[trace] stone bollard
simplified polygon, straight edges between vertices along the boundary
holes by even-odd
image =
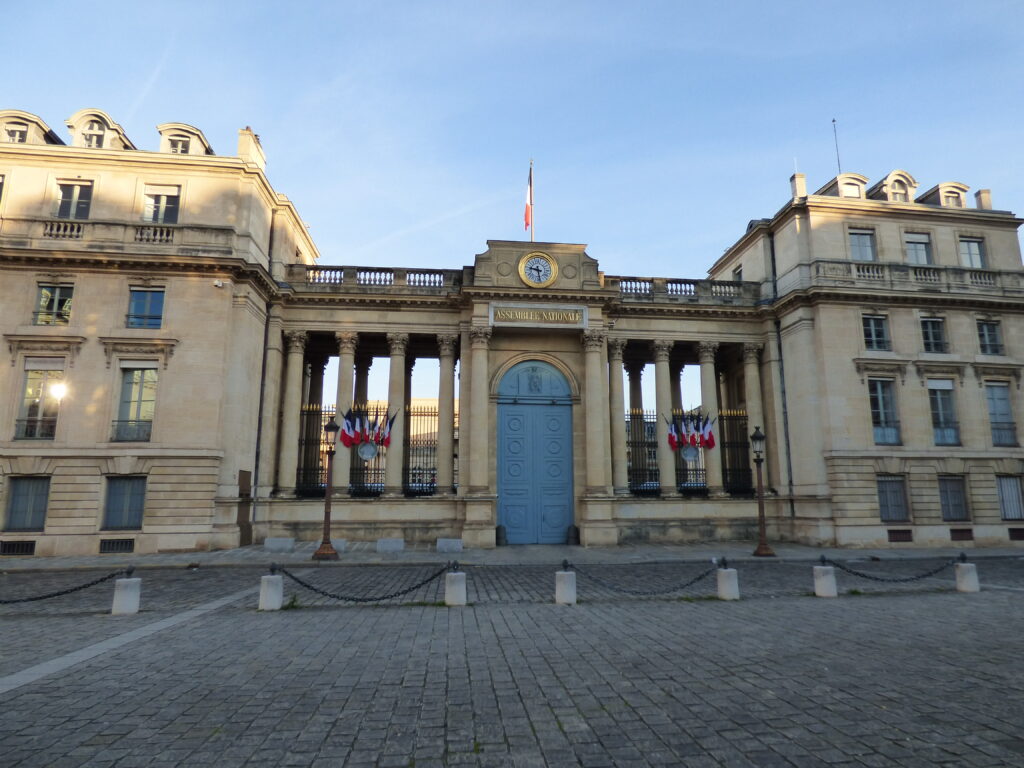
[[[141,578],[122,578],[116,580],[111,613],[113,615],[123,615],[139,613],[141,589]]]
[[[717,582],[718,598],[721,600],[740,600],[738,582],[738,577],[737,570],[733,568],[719,568],[717,571]]]
[[[818,597],[837,597],[838,595],[834,569],[832,566],[814,566],[814,581],[815,595]]]
[[[957,592],[980,592],[980,586],[977,574],[976,565],[972,563],[962,563],[955,564],[956,586]]]
[[[555,602],[559,605],[575,605],[577,601],[576,574],[574,571],[563,570],[555,573]]]
[[[467,603],[467,597],[466,576],[465,572],[449,572],[445,578],[445,604],[448,606],[465,606]]]
[[[266,575],[261,577],[260,592],[258,610],[265,611],[274,611],[281,610],[283,603],[283,575]]]

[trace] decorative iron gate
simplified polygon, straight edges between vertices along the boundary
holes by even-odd
[[[656,418],[655,411],[630,410],[626,418],[627,446],[627,471],[629,490],[634,496],[658,496],[660,492],[660,478],[657,459]]]
[[[405,496],[421,496],[434,495],[437,490],[437,481],[438,409],[434,407],[409,407],[407,411],[407,425],[403,475],[404,479],[403,489]]]
[[[315,497],[324,495],[326,484],[326,469],[324,435],[323,427],[335,414],[335,406],[323,406],[315,403],[303,405],[300,417],[300,432],[298,452],[298,463],[296,483],[296,494],[305,497]]]
[[[725,492],[736,495],[748,495],[754,493],[748,430],[748,420],[746,412],[742,410],[730,410],[719,413],[716,431],[722,454],[723,485]]]
[[[679,449],[674,454],[677,490],[684,496],[707,496],[706,474],[704,463],[704,448],[692,445],[688,448],[681,443]],[[684,433],[683,424],[685,418],[692,413],[681,410],[673,410],[673,420],[681,440]]]

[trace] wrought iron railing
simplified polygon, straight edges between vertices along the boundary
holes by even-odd
[[[423,496],[434,495],[437,491],[437,464],[440,458],[437,454],[439,421],[437,407],[409,407],[406,413],[406,436],[403,467],[403,491],[406,496]]]
[[[657,459],[656,414],[652,411],[632,410],[626,417],[627,476],[630,493],[637,496],[660,496],[660,477]]]
[[[992,440],[994,446],[1018,446],[1017,432],[1015,422],[991,422]]]
[[[960,445],[961,443],[958,422],[942,422],[933,424],[934,441],[935,445],[950,446]]]
[[[112,431],[111,442],[147,442],[151,440],[152,424],[152,420],[116,420],[112,422]]]
[[[45,325],[69,325],[70,309],[58,311],[38,311],[33,313],[33,324],[38,326]]]
[[[24,440],[32,439],[39,440],[53,440],[55,436],[57,417],[41,417],[18,419],[15,422],[15,439]]]
[[[162,314],[134,314],[130,313],[126,315],[126,327],[131,328],[138,328],[157,329],[161,327],[162,319]]]
[[[887,421],[887,422],[873,425],[874,441],[875,445],[901,445],[901,436],[900,425],[898,421]]]

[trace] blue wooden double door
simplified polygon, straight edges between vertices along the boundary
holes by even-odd
[[[563,375],[555,367],[540,361],[526,361],[511,368],[502,379],[498,393],[498,524],[504,526],[509,544],[565,543],[574,518],[572,477],[573,463],[571,391]]]

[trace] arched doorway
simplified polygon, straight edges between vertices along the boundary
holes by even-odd
[[[498,389],[498,524],[504,526],[509,544],[566,543],[569,526],[573,524],[573,459],[571,390],[563,374],[550,364],[540,361],[525,361],[515,365],[503,376]]]

